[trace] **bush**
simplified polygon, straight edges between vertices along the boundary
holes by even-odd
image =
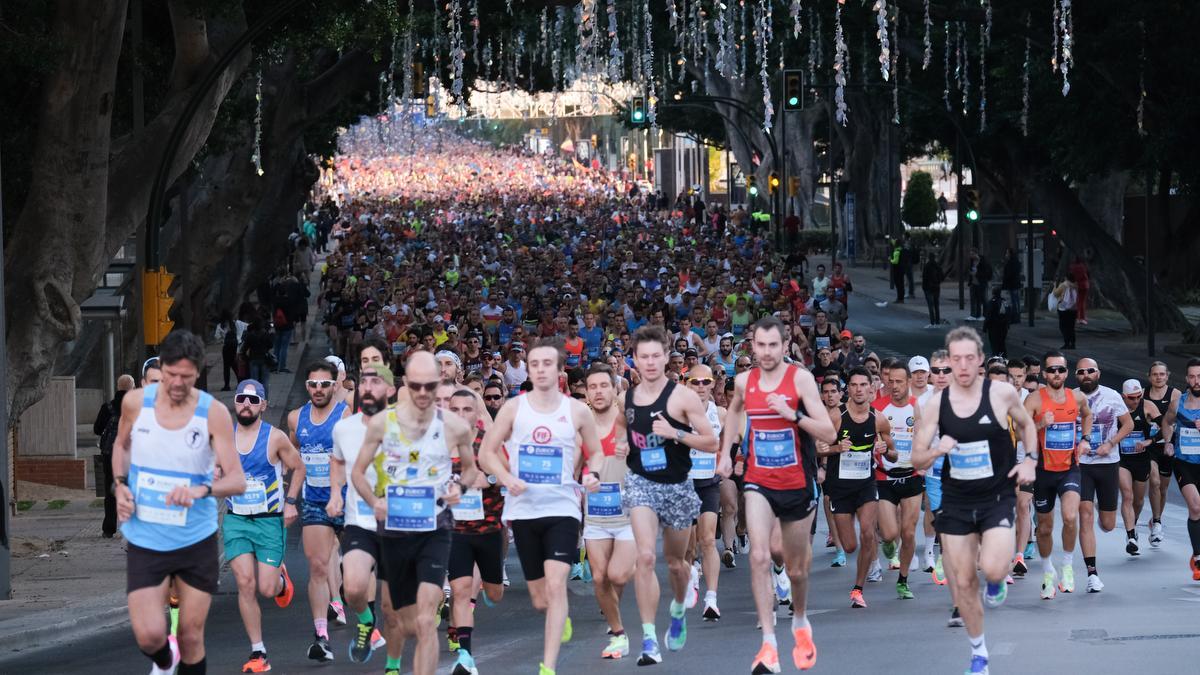
[[[937,220],[938,212],[938,204],[933,191],[931,174],[923,171],[915,171],[910,178],[902,202],[902,219],[909,226],[915,228],[926,228]]]
[[[944,229],[920,228],[910,228],[906,231],[912,241],[913,250],[918,253],[927,250],[935,249],[940,250],[945,247],[951,235],[951,231]]]

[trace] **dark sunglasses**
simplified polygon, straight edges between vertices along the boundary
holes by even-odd
[[[487,395],[483,397],[485,401],[494,401],[501,400],[503,397],[500,395]]]
[[[1043,368],[1043,372],[1049,374],[1053,374],[1066,373],[1068,369],[1066,366],[1047,366]]]
[[[736,362],[735,367],[749,367],[752,365],[748,362]]]
[[[419,392],[423,391],[429,393],[435,392],[441,381],[434,381],[422,383],[415,382],[406,382],[406,386],[411,390],[415,392]]]
[[[952,368],[948,367],[931,367],[930,370],[931,373],[937,375],[943,375],[952,373]]]
[[[1086,375],[1094,374],[1098,372],[1097,368],[1091,367],[1093,368],[1080,368],[1076,370],[1076,375],[1083,375],[1088,374]]]
[[[259,405],[262,401],[260,396],[252,394],[237,394],[234,398],[235,403],[240,404],[248,403],[252,405]]]
[[[700,386],[709,386],[715,381],[711,378],[692,378],[687,381],[691,384],[694,384]]]
[[[335,384],[334,380],[325,379],[319,380],[313,380],[311,379],[306,381],[306,386],[310,388],[320,388],[325,389],[329,388]]]

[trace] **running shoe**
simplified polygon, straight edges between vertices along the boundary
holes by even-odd
[[[593,579],[593,574],[590,566],[590,562],[585,559],[582,563],[582,573],[581,580],[585,583],[592,583]]]
[[[1007,584],[1003,582],[994,584],[990,582],[987,583],[983,598],[986,607],[995,608],[1003,604],[1007,596]]]
[[[722,554],[722,562],[726,568],[731,569],[736,567],[735,557],[733,551],[727,547]]]
[[[275,596],[275,601],[278,607],[283,608],[288,607],[294,596],[294,585],[288,572],[285,564],[280,564],[280,574],[283,581],[283,586],[279,594]]]
[[[1040,597],[1044,600],[1049,600],[1054,598],[1056,594],[1056,573],[1052,570],[1044,574]]]
[[[465,650],[459,650],[451,675],[480,675],[473,658],[470,653]]]
[[[399,668],[389,669],[386,669],[384,675],[401,675],[401,671]]]
[[[769,673],[781,673],[781,667],[778,656],[777,648],[769,643],[763,642],[752,663],[752,675],[765,675]]]
[[[345,626],[347,622],[345,611],[343,603],[331,601],[327,613],[327,619],[331,622],[335,622],[339,626]]]
[[[779,604],[785,604],[790,596],[791,584],[789,577],[787,575],[786,568],[785,568],[774,574],[774,588]]]
[[[884,557],[890,560],[896,556],[897,552],[897,548],[894,542],[889,540],[883,541],[881,546]]]
[[[827,548],[834,548],[836,545],[833,539],[831,534],[828,534],[826,539],[825,546]]]
[[[658,643],[654,638],[647,637],[643,639],[642,650],[637,662],[637,666],[644,666],[658,664],[662,663],[662,657]]]
[[[850,592],[851,608],[866,608],[867,604],[861,591],[857,589],[854,589]]]
[[[1200,581],[1200,560],[1195,556],[1193,556],[1189,563],[1190,568],[1192,572],[1192,578],[1196,581]]]
[[[947,583],[942,562],[942,557],[939,555],[936,560],[932,573],[932,579],[935,584],[940,585],[944,585]]]
[[[1061,568],[1060,581],[1058,587],[1061,592],[1068,593],[1074,592],[1075,588],[1075,584],[1073,572],[1073,568],[1068,565]]]
[[[807,670],[811,668],[815,665],[817,656],[815,645],[812,637],[812,628],[810,626],[802,628],[794,629],[793,632],[795,643],[792,654],[795,667],[801,670]]]
[[[847,563],[847,559],[844,551],[838,550],[836,555],[830,566],[831,567],[844,567]]]
[[[1149,539],[1150,543],[1153,548],[1158,548],[1162,543],[1165,540],[1164,529],[1160,521],[1151,521],[1150,528],[1150,535]]]
[[[582,563],[578,562],[573,563],[571,571],[570,580],[582,580],[583,576],[583,568]]]
[[[1102,591],[1105,586],[1097,574],[1089,574],[1087,580],[1087,593],[1098,593]]]
[[[242,667],[241,673],[261,673],[271,671],[271,666],[264,652],[255,650],[251,653],[249,659]]]
[[[386,640],[378,630],[373,628],[371,635],[371,645],[372,649],[377,650],[386,646]]]
[[[897,594],[899,599],[909,600],[914,599],[914,595],[911,591],[907,582],[897,582],[896,587]]]
[[[982,656],[974,655],[972,658],[969,668],[966,670],[964,675],[988,675],[988,659]]]
[[[667,646],[670,651],[679,651],[686,645],[687,635],[686,616],[680,617],[672,617],[669,626],[665,641]]]
[[[613,659],[611,660],[621,659],[628,655],[629,651],[629,641],[627,635],[624,634],[611,637],[607,646],[602,652],[602,659]]]
[[[373,648],[371,639],[374,628],[372,624],[357,623],[353,640],[349,643],[348,655],[351,662],[358,663],[365,663],[370,660],[373,652]]]
[[[510,581],[506,569],[503,569],[502,584],[506,588],[510,586]]]
[[[737,543],[740,553],[744,554],[748,554],[750,549],[750,543],[747,534],[737,535]]]
[[[565,620],[561,641],[562,645],[567,643],[573,638],[573,625],[570,617],[568,616]]]
[[[685,603],[684,601],[685,608],[690,609],[695,607],[699,599],[698,589],[690,584],[685,595]]]
[[[709,601],[711,600],[705,599],[704,608],[702,616],[703,620],[707,622],[712,622],[719,621],[721,617],[719,609],[715,600]]]
[[[952,610],[952,613],[947,622],[947,627],[956,628],[964,627],[964,622],[956,605]]]
[[[318,635],[314,635],[314,641],[308,650],[307,655],[309,659],[324,663],[329,662],[334,660],[334,655],[330,647],[329,639]]]
[[[1037,556],[1037,552],[1036,548],[1035,543],[1031,541],[1032,542],[1028,542],[1023,552],[1024,559],[1029,560],[1034,560]]]
[[[873,560],[866,579],[867,582],[877,582],[882,581],[883,575],[882,568],[878,562],[878,560]]]
[[[1140,555],[1140,552],[1136,535],[1132,537],[1127,538],[1126,553],[1132,556],[1136,556]]]
[[[543,663],[539,663],[539,675],[555,675],[555,671],[547,666]]]
[[[898,556],[893,556],[888,559],[889,570],[899,570],[901,566]]]
[[[1012,570],[1012,574],[1017,577],[1023,577],[1028,573],[1028,568],[1025,562],[1022,554],[1017,554],[1016,558],[1015,558]]]
[[[149,675],[173,675],[176,671],[181,661],[181,655],[178,644],[177,639],[174,635],[169,635],[167,639],[172,659],[171,664],[167,669],[160,669],[157,665],[152,663],[152,668]]]

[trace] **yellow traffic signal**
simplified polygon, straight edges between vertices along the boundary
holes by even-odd
[[[174,300],[168,292],[175,275],[168,273],[164,267],[157,270],[143,270],[143,302],[144,340],[147,345],[159,345],[173,327],[173,322],[169,317],[169,312]]]
[[[437,108],[437,100],[435,96],[431,95],[426,97],[425,115],[426,119],[431,119],[437,116],[438,109]]]
[[[780,187],[781,183],[780,177],[778,173],[773,171],[769,174],[768,181],[768,188],[769,194],[774,195]]]

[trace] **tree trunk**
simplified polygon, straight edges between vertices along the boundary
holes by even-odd
[[[1077,185],[1079,200],[1086,211],[1107,234],[1119,243],[1123,241],[1124,227],[1124,203],[1127,188],[1132,178],[1129,171],[1121,170],[1102,175],[1092,175]]]

